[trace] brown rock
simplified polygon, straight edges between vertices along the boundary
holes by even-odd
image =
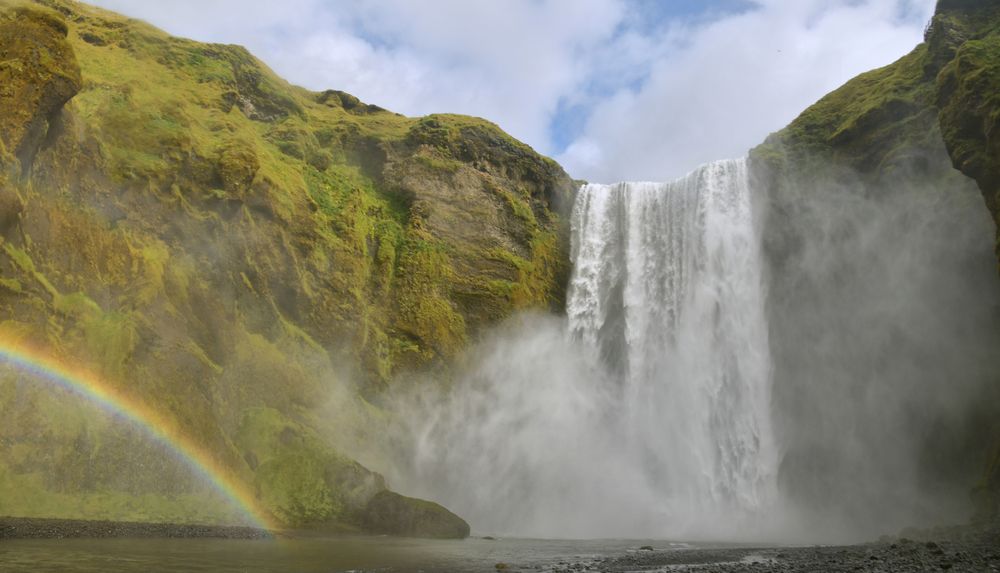
[[[19,159],[23,170],[29,166],[47,134],[50,122],[58,115],[65,103],[81,89],[82,83],[80,70],[73,51],[66,38],[67,30],[65,23],[55,13],[38,8],[18,7],[0,13],[0,144]]]
[[[440,538],[467,538],[471,530],[468,524],[461,518],[437,503],[403,496],[385,489],[373,497],[364,509],[362,524],[365,530],[371,533],[415,537]]]

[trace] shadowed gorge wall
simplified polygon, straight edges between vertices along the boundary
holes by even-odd
[[[941,3],[923,44],[892,65],[861,75],[827,96],[751,152],[765,222],[765,248],[771,263],[770,317],[775,364],[774,410],[779,440],[787,444],[779,472],[779,487],[829,522],[839,511],[851,518],[892,519],[884,507],[907,508],[897,520],[962,519],[967,491],[988,464],[989,445],[997,434],[997,401],[1000,396],[1000,369],[994,355],[998,343],[1000,298],[991,238],[995,231],[973,182],[951,167],[960,165],[952,139],[954,110],[940,104],[952,73],[963,66],[954,54],[973,28],[996,24],[997,10],[986,2]],[[995,503],[980,494],[976,509],[987,515],[995,510]],[[880,476],[872,473],[873,461],[893,470]],[[979,486],[981,492],[993,487],[988,476]],[[951,497],[952,508],[934,503]],[[986,205],[996,212],[988,193]]]
[[[940,120],[943,136],[954,166],[976,181],[995,222],[1000,230],[1000,206],[997,201],[1000,190],[1000,137],[996,134],[1000,118],[1000,8],[993,3],[984,1],[942,1],[932,24],[930,40],[942,62],[950,58],[937,77],[937,105],[941,108]],[[992,455],[977,492],[985,516],[1000,516],[1000,429],[993,427]],[[999,240],[996,255],[1000,256]]]
[[[171,37],[150,26],[74,2],[42,0],[35,2],[0,2],[0,206],[0,334],[77,362],[173,416],[256,490],[267,508],[289,526],[353,520],[385,482],[334,448],[380,430],[380,393],[403,371],[438,371],[486,326],[521,308],[561,309],[566,273],[566,227],[559,212],[567,207],[573,184],[560,167],[481,119],[449,115],[407,119],[337,91],[315,93],[286,84],[241,47],[203,44]],[[167,495],[152,479],[152,454],[127,439],[118,446],[93,417],[71,423],[57,413],[75,409],[72,397],[55,398],[12,371],[1,386],[3,473],[41,495],[54,489],[80,497],[125,486],[76,474],[121,465],[137,475],[127,491]],[[113,517],[163,518],[138,508]],[[54,445],[47,456],[35,455],[41,441]],[[54,486],[39,475],[65,473]],[[335,402],[335,416],[319,407]]]

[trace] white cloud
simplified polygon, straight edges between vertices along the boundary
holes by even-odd
[[[597,180],[673,178],[707,160],[741,154],[792,119],[798,112],[857,73],[891,62],[919,43],[923,22],[931,14],[934,0],[758,0],[756,9],[709,19],[669,21],[650,26],[628,0],[380,0],[286,0],[279,2],[236,0],[174,0],[168,3],[139,0],[95,0],[96,4],[147,20],[171,32],[201,40],[243,44],[291,81],[313,89],[335,88],[350,92],[364,100],[411,116],[443,111],[484,116],[543,152],[555,154],[573,176]],[[553,123],[560,110],[571,109],[582,128],[564,151],[555,142],[567,139]],[[657,10],[676,9],[680,4],[659,3]],[[904,7],[909,17],[899,18]]]
[[[932,13],[932,0],[923,1],[918,17],[900,23],[897,3],[889,0],[847,4],[816,0],[770,1],[757,10],[726,18],[685,32],[685,48],[667,54],[655,63],[648,79],[638,91],[623,90],[597,105],[589,119],[582,135],[558,158],[575,175],[601,180],[674,178],[711,159],[742,155],[770,132],[780,129],[810,104],[860,72],[885,65],[911,50],[921,39],[923,16]]]

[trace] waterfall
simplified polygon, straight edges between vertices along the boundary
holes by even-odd
[[[567,310],[569,331],[599,352],[605,363],[616,371],[629,448],[666,497],[701,508],[752,510],[761,507],[775,473],[769,408],[771,375],[759,235],[754,227],[746,160],[727,160],[705,165],[680,180],[668,183],[587,184],[579,192],[572,219],[572,256],[574,270],[569,288]]]
[[[415,441],[413,466],[390,479],[413,486],[408,492],[439,500],[470,520],[475,531],[545,537],[676,536],[709,535],[733,539],[768,506],[774,487],[776,458],[769,411],[771,366],[764,306],[760,238],[754,224],[746,160],[713,162],[672,183],[587,184],[580,189],[572,217],[572,273],[565,319],[541,316],[522,317],[482,342],[469,361],[472,366],[446,398],[427,407],[405,434]]]
[[[1000,334],[1000,282],[994,272],[993,226],[976,185],[959,177],[941,179],[902,172],[871,185],[844,174],[806,174],[751,191],[746,160],[713,162],[672,183],[587,184],[579,190],[570,222],[572,267],[565,317],[524,314],[488,334],[469,351],[451,389],[402,403],[404,466],[387,471],[390,482],[411,494],[437,500],[468,519],[475,532],[534,537],[626,537],[735,540],[861,541],[914,524],[958,523],[968,518],[968,488],[977,475],[982,436],[995,424]],[[769,208],[761,217],[754,209],[758,195]]]

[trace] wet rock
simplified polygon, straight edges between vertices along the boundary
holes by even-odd
[[[362,519],[362,527],[370,533],[429,538],[467,538],[471,530],[468,524],[461,518],[437,503],[404,496],[391,491],[385,490],[375,495],[365,507]]]

